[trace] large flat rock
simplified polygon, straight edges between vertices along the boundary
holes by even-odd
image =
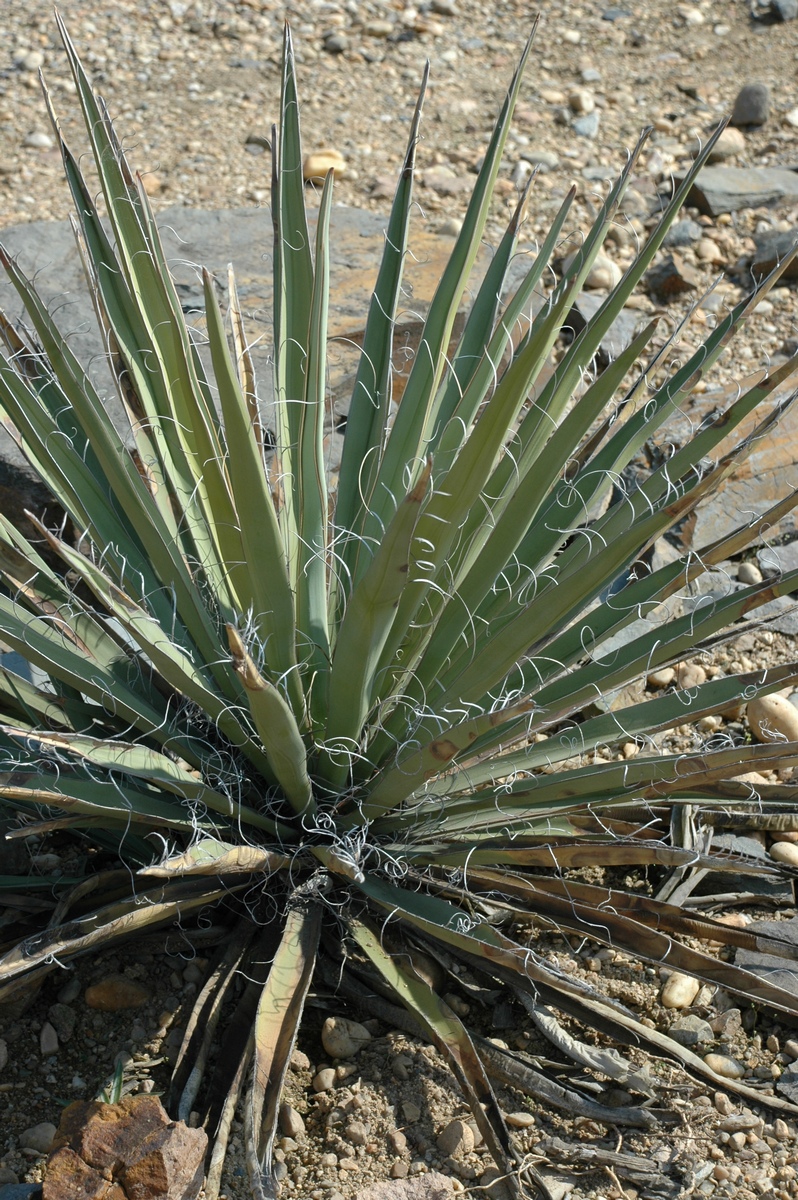
[[[767,435],[755,443],[747,457],[738,465],[733,474],[715,493],[708,497],[684,525],[681,536],[686,548],[700,549],[747,523],[753,522],[798,485],[798,405],[792,405]],[[739,394],[737,387],[727,387],[706,392],[685,410],[685,417],[675,423],[683,435],[710,414],[724,412]],[[776,404],[780,404],[795,391],[796,378],[778,388],[719,448],[723,454],[754,428]],[[796,517],[790,513],[776,529],[763,526],[760,537],[751,540],[771,540],[779,534],[791,534],[795,528]],[[759,371],[741,382],[743,388],[751,387],[764,376],[764,371]]]
[[[202,328],[202,266],[215,276],[223,301],[226,297],[228,263],[233,264],[256,369],[259,398],[267,411],[271,395],[273,226],[268,208],[206,211],[174,207],[157,214],[164,248],[188,322]],[[118,428],[125,432],[129,426],[104,359],[102,342],[74,238],[67,222],[41,222],[12,226],[1,233],[1,242],[35,283],[46,304],[103,397]],[[332,209],[330,245],[330,307],[328,356],[331,388],[345,390],[345,382],[354,369],[385,241],[387,219],[381,215],[342,206]],[[400,394],[420,338],[423,319],[454,244],[453,238],[437,234],[420,223],[411,233],[403,286],[403,296],[394,337],[394,358],[397,369],[396,394]],[[0,510],[15,520],[26,507],[42,512],[48,495],[28,469],[23,456],[11,438],[0,434]],[[0,305],[13,321],[23,318],[22,303],[5,276],[0,273]],[[474,280],[480,280],[490,256],[483,251],[477,262]],[[519,280],[526,256],[518,256],[513,275]],[[310,237],[315,238],[315,213],[310,213]]]
[[[798,174],[788,169],[763,167],[748,168],[707,166],[702,169],[687,198],[687,204],[697,207],[700,212],[713,216],[748,208],[756,208],[798,198]]]

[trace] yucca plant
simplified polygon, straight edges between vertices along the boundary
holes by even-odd
[[[648,1096],[654,1084],[619,1054],[582,1043],[560,1025],[553,1008],[619,1042],[646,1045],[712,1080],[707,1064],[597,991],[559,971],[527,944],[531,924],[589,937],[794,1013],[796,997],[683,941],[699,938],[793,955],[793,949],[650,897],[582,879],[574,868],[660,865],[777,871],[685,845],[671,831],[670,814],[695,805],[709,825],[718,810],[757,802],[771,812],[792,801],[789,790],[723,782],[748,768],[779,768],[798,760],[798,745],[773,743],[659,754],[651,735],[798,681],[798,662],[706,683],[613,710],[601,696],[716,643],[744,613],[798,589],[798,570],[641,629],[640,618],[756,538],[796,504],[795,491],[753,523],[654,572],[639,566],[647,550],[722,483],[786,408],[767,401],[798,364],[794,358],[733,400],[632,489],[618,485],[625,467],[683,405],[779,272],[726,314],[696,352],[649,388],[648,379],[667,362],[667,346],[654,352],[655,320],[600,374],[594,362],[601,340],[646,271],[715,141],[709,141],[621,281],[550,370],[554,346],[620,205],[646,135],[631,154],[584,241],[557,281],[551,271],[575,194],[571,191],[516,291],[502,294],[528,201],[524,195],[489,263],[452,352],[449,343],[480,245],[529,46],[508,91],[450,259],[437,287],[400,405],[391,405],[391,342],[407,245],[421,100],[413,119],[351,397],[337,480],[325,458],[329,224],[333,178],[323,183],[313,247],[305,205],[293,52],[285,36],[280,123],[273,136],[274,394],[259,399],[232,273],[224,316],[206,272],[204,346],[185,323],[147,197],[61,24],[109,224],[52,114],[76,211],[74,228],[109,359],[131,426],[122,434],[32,284],[6,252],[2,262],[27,311],[30,330],[3,319],[0,400],[7,425],[77,532],[69,538],[30,515],[38,540],[0,520],[0,638],[34,667],[33,681],[2,668],[2,803],[19,816],[21,835],[71,829],[121,857],[125,867],[87,878],[62,896],[48,927],[7,951],[0,964],[4,998],[85,952],[213,909],[222,944],[193,1010],[171,1084],[174,1116],[198,1112],[212,1139],[206,1196],[215,1198],[233,1113],[242,1098],[253,1195],[275,1196],[272,1149],[282,1084],[312,980],[406,1020],[446,1055],[491,1152],[518,1196],[545,1186],[514,1149],[490,1080],[615,1123],[651,1122],[645,1108],[604,1109],[470,1031],[413,964],[423,950],[455,978],[466,963],[475,995],[505,987],[540,1029],[583,1065]],[[211,1049],[224,1002],[247,980],[216,1066]],[[726,1078],[722,1086],[776,1107],[792,1106]],[[631,741],[641,752],[627,760],[615,752]]]

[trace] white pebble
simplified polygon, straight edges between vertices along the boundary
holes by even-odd
[[[700,984],[698,980],[679,972],[673,972],[664,984],[661,995],[661,1002],[663,1007],[672,1009],[689,1007],[699,992]]]
[[[42,149],[48,149],[53,147],[54,143],[53,138],[48,134],[42,131],[33,131],[25,137],[23,144],[26,147]]]
[[[704,683],[707,677],[704,667],[699,664],[691,663],[680,663],[676,669],[677,677],[677,684],[680,689],[692,689],[697,687]]]
[[[315,1092],[323,1092],[329,1090],[334,1087],[336,1080],[336,1074],[334,1068],[324,1068],[317,1073],[312,1081],[312,1085]]]
[[[787,842],[776,842],[771,845],[769,852],[771,857],[774,861],[795,867],[798,867],[798,844]]]
[[[536,1122],[535,1116],[528,1112],[520,1111],[507,1114],[505,1119],[508,1126],[519,1128],[528,1128],[534,1126]]]
[[[739,564],[737,572],[737,578],[739,582],[748,585],[752,585],[761,583],[763,578],[762,574],[758,566],[752,562],[746,561]]]
[[[798,741],[798,711],[785,696],[777,694],[755,698],[747,706],[747,717],[749,726],[759,742]]]
[[[584,88],[575,88],[568,94],[568,103],[572,111],[578,114],[588,114],[594,111],[595,107],[595,99],[592,92],[588,89]]]

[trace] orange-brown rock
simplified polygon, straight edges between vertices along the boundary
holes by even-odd
[[[150,1000],[151,994],[147,988],[123,975],[111,975],[87,988],[85,994],[85,1002],[89,1008],[105,1011],[115,1011],[141,1007]]]
[[[64,1110],[47,1166],[43,1190],[43,1200],[195,1200],[202,1186],[207,1137],[203,1130],[189,1128],[182,1122],[172,1122],[157,1097],[149,1095],[126,1097],[117,1104],[79,1101]]]
[[[75,1151],[66,1145],[51,1154],[47,1166],[47,1172],[43,1187],[43,1197],[47,1200],[108,1200],[126,1200],[124,1192],[117,1184],[83,1161]]]
[[[99,1101],[76,1101],[64,1110],[53,1144],[53,1151],[64,1145],[74,1149],[86,1163],[100,1170],[118,1172],[120,1164],[131,1161],[133,1153],[142,1140],[154,1132],[170,1124],[168,1115],[157,1098],[147,1094],[126,1097],[117,1104],[105,1104]]]

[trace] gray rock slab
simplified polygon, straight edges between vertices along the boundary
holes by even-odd
[[[719,895],[733,893],[749,893],[770,898],[784,904],[792,904],[794,899],[792,886],[789,880],[773,879],[746,873],[742,868],[739,872],[717,871],[709,872],[696,886],[695,893],[701,895]],[[762,862],[767,858],[765,848],[756,839],[739,834],[724,832],[713,835],[712,851],[728,851]]]
[[[670,248],[677,248],[689,246],[698,241],[704,234],[704,228],[697,222],[690,219],[683,219],[673,224],[665,236],[662,246]]]
[[[622,309],[600,342],[599,359],[604,364],[617,358],[629,345],[648,316],[638,310]],[[606,299],[604,295],[598,296],[584,291],[578,298],[569,315],[566,325],[572,328],[577,335],[594,316]]]
[[[430,1173],[407,1179],[382,1181],[364,1189],[358,1193],[358,1200],[447,1200],[455,1195],[455,1185],[452,1179],[437,1172]]]
[[[42,1193],[42,1183],[19,1183],[17,1184],[8,1184],[0,1186],[0,1200],[41,1200]]]
[[[687,204],[697,207],[700,212],[713,216],[748,208],[756,208],[798,198],[798,173],[782,168],[749,168],[708,166],[701,171],[687,198]]]
[[[735,957],[736,965],[755,974],[768,983],[783,989],[798,996],[798,961],[746,949],[738,948]],[[787,921],[757,921],[747,927],[747,931],[755,935],[778,938],[798,947],[798,917]]]
[[[798,1063],[792,1062],[785,1067],[780,1077],[776,1083],[776,1092],[784,1097],[793,1103],[798,1103]]]
[[[234,264],[238,291],[253,356],[261,407],[267,410],[271,396],[272,296],[273,226],[268,208],[209,211],[172,207],[156,214],[164,249],[188,323],[201,329],[203,302],[201,267],[206,267],[216,279],[223,303],[226,297],[228,263]],[[103,347],[70,224],[63,222],[33,222],[8,228],[0,236],[3,245],[35,283],[38,291],[104,400],[119,431],[127,433],[128,422],[105,361]],[[332,394],[353,372],[384,245],[387,218],[377,214],[343,206],[332,209],[330,246],[330,307],[328,361]],[[419,225],[411,233],[395,342],[406,358],[413,353],[428,305],[451,251],[452,243]],[[17,523],[25,507],[42,514],[49,499],[48,493],[33,476],[16,444],[7,436],[0,436],[0,510]],[[3,275],[0,279],[0,305],[12,321],[24,321],[24,310],[15,290]],[[508,286],[516,285],[529,266],[529,255],[518,254],[512,265]],[[479,256],[472,283],[478,283],[490,258],[487,251]],[[315,237],[315,213],[310,212],[310,238]]]
[[[771,231],[755,237],[755,251],[751,265],[752,273],[755,279],[760,279],[766,276],[789,252],[795,246],[797,231]],[[781,278],[787,280],[798,279],[798,256],[789,265],[782,274]]]

